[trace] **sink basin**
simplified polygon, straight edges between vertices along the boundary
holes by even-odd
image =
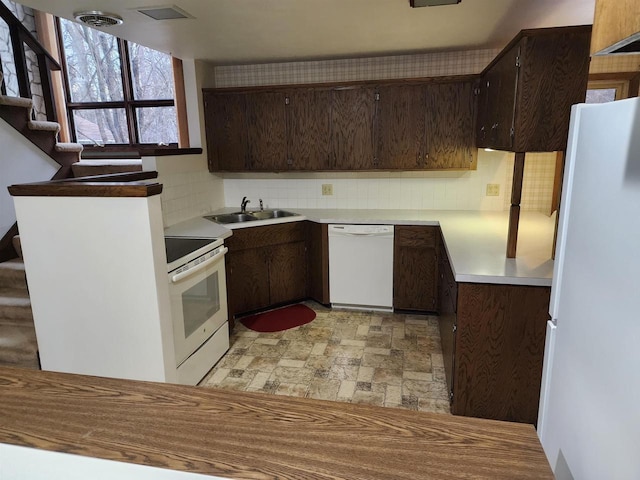
[[[228,214],[224,214],[209,216],[204,217],[216,223],[225,224],[234,223],[238,223],[258,220],[255,217],[246,213],[232,213]]]
[[[284,210],[274,209],[267,209],[260,211],[236,212],[232,213],[207,216],[205,218],[211,221],[221,224],[225,224],[246,222],[297,216],[298,214]]]
[[[269,210],[255,211],[247,212],[253,216],[260,220],[289,217],[299,215],[292,212],[282,210],[274,209],[276,210],[267,209]]]

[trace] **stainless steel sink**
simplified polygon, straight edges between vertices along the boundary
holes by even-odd
[[[267,208],[267,210],[257,211],[253,211],[247,212],[251,215],[254,216],[258,219],[263,220],[268,219],[289,217],[299,215],[292,212],[281,210],[276,209],[272,210]]]
[[[214,222],[222,224],[239,223],[243,222],[254,221],[258,219],[251,215],[244,213],[237,213],[223,214],[210,216],[206,216],[205,218]]]
[[[275,209],[267,209],[259,211],[238,212],[208,216],[203,217],[219,224],[225,224],[238,223],[262,220],[274,219],[295,216],[299,214],[283,210]]]

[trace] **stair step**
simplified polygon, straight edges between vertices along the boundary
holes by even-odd
[[[77,153],[81,153],[83,150],[83,145],[79,143],[68,143],[60,142],[55,145],[55,150],[59,152]]]
[[[18,255],[19,259],[21,260],[23,256],[22,254],[22,250],[20,237],[19,235],[15,235],[12,240],[12,243],[15,250]],[[24,263],[23,266],[24,268]]]
[[[27,290],[22,289],[4,288],[0,288],[0,324],[9,325],[33,325],[33,318],[30,299]]]
[[[43,131],[49,131],[53,132],[57,134],[60,130],[60,126],[58,122],[42,121],[30,120],[28,123],[28,127],[30,130]]]
[[[26,290],[27,287],[25,269],[23,261],[20,259],[14,259],[6,262],[0,263],[0,288],[22,289]]]
[[[33,105],[33,101],[28,98],[8,96],[0,95],[0,105],[19,107],[28,108],[26,109],[31,109]]]
[[[0,364],[38,369],[39,367],[37,354],[38,350],[35,329],[31,326],[0,325]]]
[[[72,170],[75,177],[80,177],[100,175],[119,173],[142,171],[142,160],[121,160],[107,161],[109,160],[95,161],[91,161],[83,161],[72,164]]]

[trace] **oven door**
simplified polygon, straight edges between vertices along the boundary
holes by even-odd
[[[224,254],[229,250],[223,246],[214,256],[186,271],[176,274],[169,274],[171,302],[176,360],[178,366],[182,363],[221,327],[226,323],[228,314],[227,309],[226,286]]]

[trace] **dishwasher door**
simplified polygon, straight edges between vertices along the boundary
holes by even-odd
[[[329,269],[330,301],[333,306],[347,308],[384,310],[389,311],[393,310],[393,259],[394,227],[390,225],[353,225],[331,224],[328,226],[329,248]]]

